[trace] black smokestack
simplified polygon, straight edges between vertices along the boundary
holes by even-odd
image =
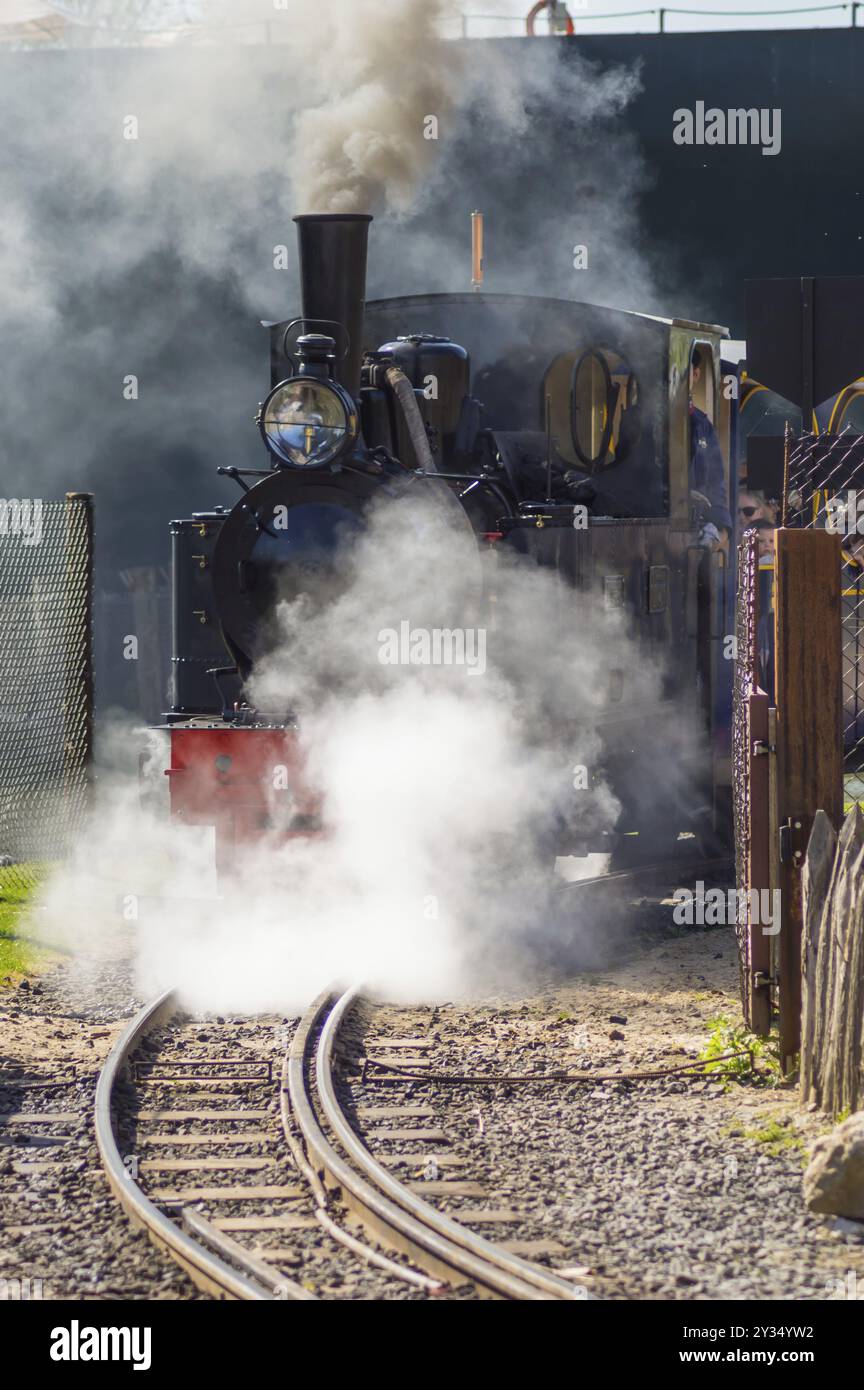
[[[372,217],[366,214],[310,214],[294,217],[297,224],[303,313],[306,330],[328,333],[336,339],[337,349],[336,379],[355,397],[359,394],[366,278],[368,230]],[[334,327],[334,323],[342,325],[342,331]]]

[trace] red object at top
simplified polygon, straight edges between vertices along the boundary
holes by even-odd
[[[535,21],[543,10],[549,9],[553,12],[550,18],[554,18],[555,0],[538,0],[529,13],[526,20],[526,29],[529,36],[535,36]],[[568,36],[575,34],[575,27],[573,21],[565,7],[564,11],[565,17],[565,30]]]

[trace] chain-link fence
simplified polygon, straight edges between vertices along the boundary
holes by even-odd
[[[807,435],[788,440],[784,505],[784,524],[791,527],[830,529],[842,535],[841,610],[843,665],[842,687],[844,774],[844,799],[847,811],[855,801],[864,809],[864,436],[847,432],[837,435]]]
[[[753,548],[742,540],[738,552],[738,582],[736,612],[736,658],[734,670],[732,747],[733,773],[733,814],[736,866],[736,881],[739,894],[749,892],[750,800],[747,722],[747,700],[755,682],[756,587],[755,582],[755,557],[751,558]],[[736,923],[741,994],[746,1020],[746,1002],[748,995],[745,983],[750,966],[748,934],[739,914]]]
[[[747,703],[749,696],[758,684],[757,657],[757,589],[758,567],[754,534],[752,532],[739,543],[737,568],[738,582],[736,605],[732,748],[733,766],[733,810],[737,885],[740,892],[749,889],[748,866],[749,862],[750,812],[748,765]],[[741,928],[739,923],[739,950],[742,961],[746,958],[746,942],[740,939]]]
[[[93,700],[91,649],[92,576],[92,498],[76,492],[62,501],[0,499],[0,899],[18,896],[37,883],[51,863],[62,857],[82,826],[87,809],[92,745]]]
[[[753,919],[753,895],[768,885],[767,840],[767,769],[755,760],[757,747],[767,748],[769,698],[765,688],[768,676],[761,621],[769,605],[760,569],[758,532],[747,531],[738,546],[736,618],[736,651],[732,732],[734,828],[739,909],[736,918],[742,1008],[747,1026],[757,1032],[768,1032],[771,1016],[770,988],[763,982],[770,978],[770,946]]]

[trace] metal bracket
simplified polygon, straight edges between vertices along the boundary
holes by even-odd
[[[752,755],[755,756],[773,754],[777,752],[777,745],[760,739],[755,739],[752,744]]]
[[[780,852],[780,863],[791,863],[796,867],[800,868],[804,855],[806,846],[802,844],[803,838],[803,818],[799,816],[792,816],[779,826]]]
[[[756,971],[753,978],[755,988],[771,987],[779,984],[780,977],[778,973],[770,974],[766,974],[760,971]]]

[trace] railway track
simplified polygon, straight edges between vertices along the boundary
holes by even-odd
[[[297,1025],[277,1078],[262,1062],[212,1055],[172,1058],[186,1033],[212,1032],[214,1024],[185,1019],[171,993],[151,1002],[123,1031],[100,1076],[96,1100],[96,1139],[109,1184],[129,1217],[180,1264],[200,1290],[219,1298],[258,1300],[352,1296],[371,1284],[377,1297],[484,1296],[522,1299],[579,1297],[568,1282],[509,1254],[433,1207],[371,1155],[358,1138],[338,1100],[333,1074],[340,1029],[360,996],[353,992],[338,998],[320,998]],[[417,1127],[413,1106],[387,1107],[392,1118]],[[364,1270],[349,1283],[340,1267],[348,1263]],[[377,1244],[360,1239],[352,1227],[356,1221]],[[281,1092],[275,1116],[271,1103],[278,1083]]]
[[[380,1010],[381,1036],[357,1026],[360,1019],[375,1019],[375,1007],[357,990],[320,996],[301,1019],[197,1020],[184,1016],[173,993],[152,1001],[129,1023],[110,1053],[96,1088],[96,1141],[110,1186],[132,1222],[175,1259],[204,1294],[229,1299],[428,1298],[583,1299],[585,1289],[523,1254],[506,1233],[516,1214],[488,1203],[489,1190],[461,1171],[471,1160],[450,1151],[445,1114],[428,1102],[418,1105],[412,1093],[430,1064],[431,1035],[392,1036],[397,1011]],[[616,903],[640,890],[664,893],[671,866],[652,865],[618,874],[569,886],[592,904],[610,893]],[[687,876],[717,867],[714,860],[687,864]]]

